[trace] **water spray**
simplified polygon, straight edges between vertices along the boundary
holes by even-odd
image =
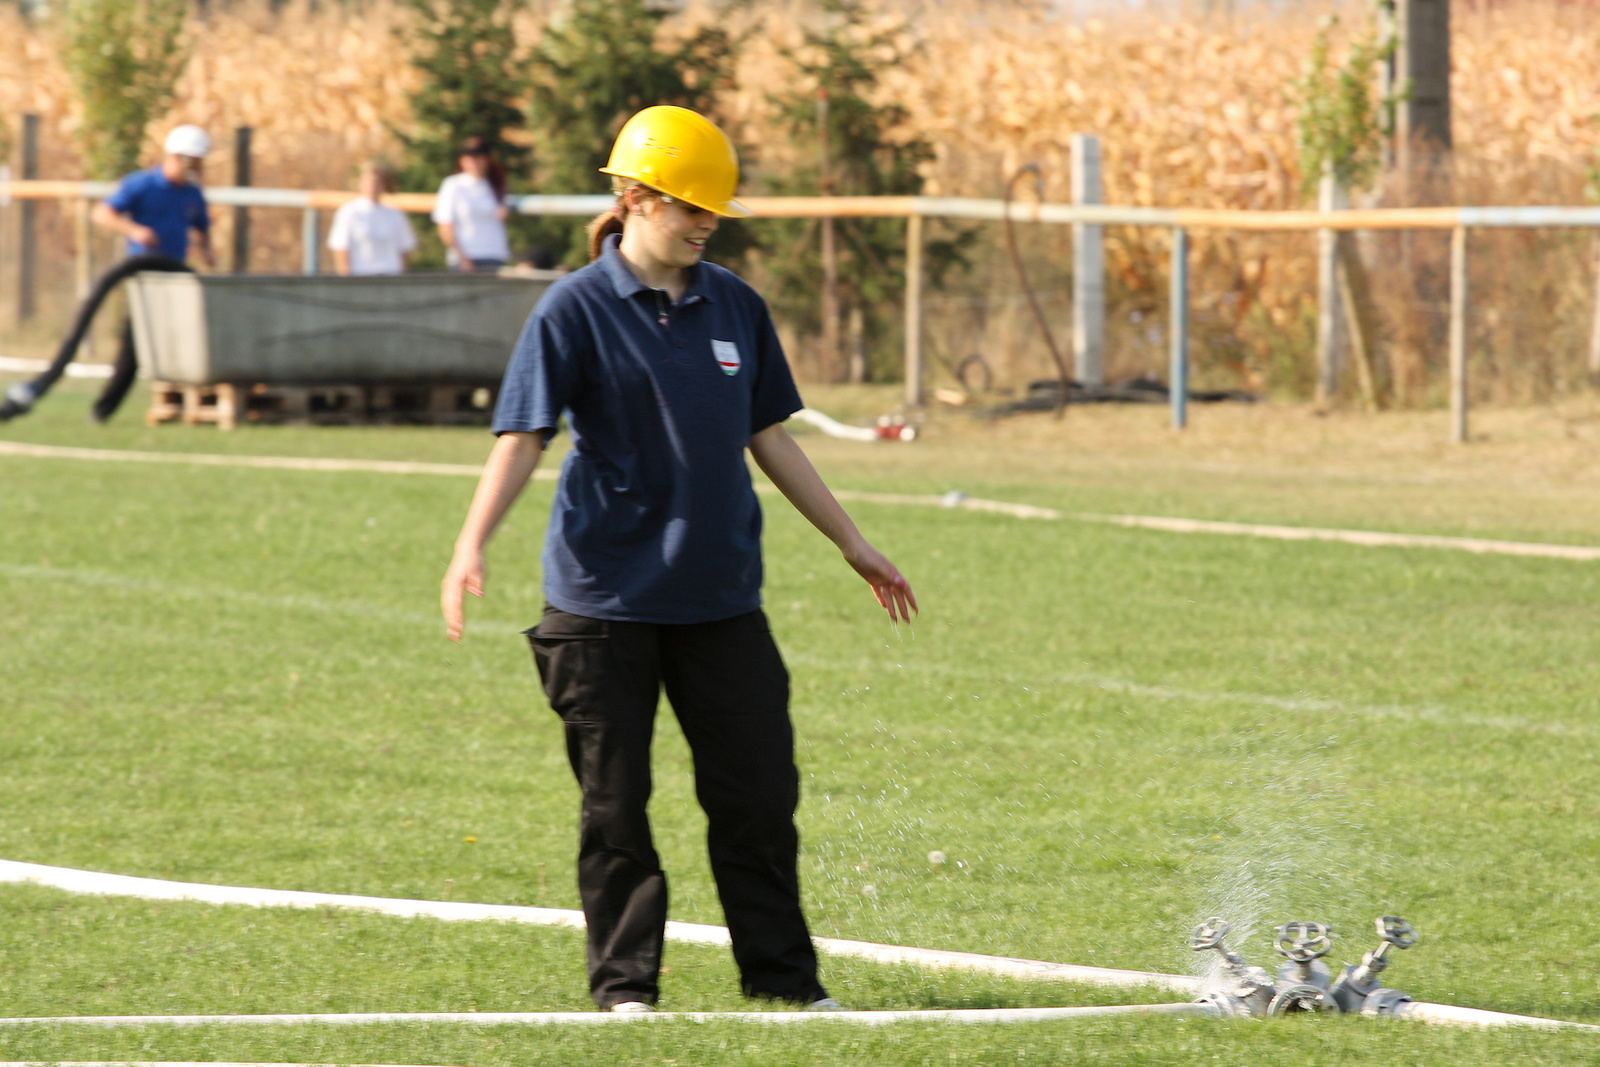
[[[1413,998],[1398,990],[1381,987],[1376,977],[1388,966],[1390,948],[1405,950],[1417,944],[1418,936],[1409,924],[1396,916],[1379,917],[1374,924],[1381,944],[1364,955],[1359,965],[1347,965],[1336,979],[1322,959],[1332,950],[1331,930],[1322,922],[1288,921],[1277,928],[1273,947],[1285,960],[1275,977],[1262,967],[1251,965],[1224,941],[1231,925],[1222,917],[1213,917],[1196,927],[1189,937],[1189,946],[1196,952],[1216,951],[1222,960],[1216,979],[1211,980],[1196,1003],[1210,1005],[1222,1016],[1259,1017],[1308,1012],[1331,1014],[1393,1015]]]

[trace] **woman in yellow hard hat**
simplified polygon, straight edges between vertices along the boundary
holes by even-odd
[[[441,603],[451,639],[461,639],[463,593],[484,594],[484,545],[532,473],[563,415],[573,435],[550,517],[543,556],[546,604],[540,624],[527,631],[546,693],[565,725],[568,755],[582,792],[578,883],[587,923],[591,996],[601,1009],[648,1012],[656,1002],[668,893],[645,811],[651,788],[650,745],[659,694],[664,688],[693,753],[697,796],[707,815],[710,859],[745,994],[837,1010],[818,980],[816,958],[800,905],[794,813],[798,799],[787,673],[761,609],[761,515],[744,456],[746,450],[798,510],[834,542],[894,620],[916,611],[915,595],[894,565],[864,539],[781,423],[802,406],[765,303],[749,285],[701,256],[720,219],[750,214],[734,198],[739,166],[732,144],[712,122],[685,108],[652,107],[631,118],[618,137],[608,165],[618,203],[591,226],[591,263],[554,284],[530,316],[508,366],[493,425],[497,437],[443,581]]]

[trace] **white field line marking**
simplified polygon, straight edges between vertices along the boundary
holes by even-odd
[[[903,1022],[1010,1024],[1129,1014],[1186,1015],[1216,1017],[1219,1013],[1213,1005],[1190,1002],[1173,1002],[1156,1004],[1019,1008],[843,1011],[689,1012],[617,1013],[596,1011],[505,1013],[475,1012],[458,1013],[428,1012],[316,1013],[237,1015],[33,1017],[0,1018],[0,1026],[75,1025],[108,1028],[227,1025],[236,1026],[353,1025],[439,1023],[477,1026],[522,1025],[571,1025],[592,1026],[636,1024],[742,1022],[765,1024],[833,1023],[877,1026]],[[1422,1002],[1398,1005],[1394,1016],[1419,1022],[1478,1027],[1523,1027],[1548,1030],[1572,1029],[1600,1032],[1599,1025]],[[150,1067],[181,1067],[177,1064],[154,1064]]]
[[[47,369],[51,363],[47,360],[0,356],[0,373],[39,374]],[[65,373],[66,377],[90,379],[107,379],[111,377],[113,370],[112,364],[86,363],[74,361],[66,367]]]
[[[279,610],[367,618],[390,624],[401,623],[443,628],[442,618],[433,613],[396,611],[370,604],[352,601],[338,601],[306,595],[262,595],[221,587],[186,586],[153,578],[141,578],[80,569],[7,564],[0,564],[0,578],[70,583],[87,586],[157,594],[180,600],[213,601],[226,600],[245,605]],[[473,619],[474,623],[485,626],[484,620]]]
[[[1361,546],[1447,549],[1476,553],[1591,561],[1600,560],[1600,547],[1341,529],[1240,523],[1170,517],[1066,512],[1051,508],[966,497],[951,501],[933,494],[903,494],[840,490],[833,494],[841,500],[907,506],[943,507],[1003,514],[1017,518],[1109,524],[1178,533],[1195,533],[1296,541],[1330,541]],[[196,454],[94,449],[0,441],[0,455],[89,460],[165,463],[311,471],[478,476],[482,469],[475,465],[371,460]],[[545,481],[559,478],[559,471],[542,467],[534,476]],[[774,485],[757,484],[758,492],[775,493]]]
[[[449,921],[500,921],[581,929],[585,927],[582,911],[521,906],[415,900],[199,884],[126,876],[0,859],[0,883],[31,883],[83,894],[268,907],[353,909],[400,917],[426,917]],[[1118,987],[1156,987],[1192,993],[1198,981],[1192,977],[1009,958],[826,938],[813,938],[816,948],[825,953],[889,964],[907,964],[974,971],[1019,978],[1048,979]],[[669,940],[716,945],[730,944],[726,927],[669,921],[665,932]]]
[[[1298,541],[1314,540],[1339,542],[1369,547],[1439,548],[1477,553],[1552,558],[1583,561],[1600,560],[1600,547],[1577,546],[1430,535],[1403,534],[1342,529],[1264,525],[1151,516],[1075,514],[1069,517],[1082,521],[1103,523],[1181,533],[1200,533]]]
[[[1290,696],[1235,690],[1210,691],[1157,684],[1143,683],[1115,677],[1082,673],[1073,674],[1033,675],[963,666],[952,662],[929,661],[896,666],[907,673],[990,682],[998,681],[1043,690],[1051,686],[1092,688],[1170,702],[1205,704],[1224,703],[1243,704],[1289,711],[1348,715],[1366,718],[1389,719],[1448,727],[1471,726],[1564,736],[1594,736],[1600,733],[1600,725],[1585,722],[1571,723],[1514,716],[1481,715],[1454,711],[1442,706],[1368,705],[1308,696]],[[845,669],[838,661],[805,653],[785,653],[785,660],[796,665]]]
[[[388,624],[408,624],[443,631],[443,620],[435,611],[404,612],[360,601],[334,600],[307,595],[269,595],[249,593],[225,587],[188,586],[153,578],[143,578],[79,569],[0,563],[0,579],[8,578],[75,583],[95,587],[150,593],[179,599],[212,602],[223,600],[281,611],[295,611],[370,619]],[[519,632],[530,624],[474,617],[469,620],[473,629],[500,629]]]
[[[1569,723],[1512,716],[1481,715],[1455,712],[1443,707],[1409,707],[1401,705],[1363,705],[1316,697],[1290,697],[1235,691],[1208,691],[1138,683],[1115,678],[1085,675],[1071,675],[1054,678],[1057,684],[1073,684],[1169,701],[1204,703],[1243,703],[1289,711],[1352,715],[1367,718],[1392,719],[1450,727],[1469,726],[1503,729],[1515,732],[1544,733],[1559,736],[1593,736],[1600,731],[1600,726],[1587,723]]]
[[[1216,1010],[1209,1005],[1181,1002],[1145,1005],[1087,1006],[1028,1008],[903,1010],[820,1012],[799,1011],[614,1013],[597,1011],[505,1013],[354,1013],[255,1015],[127,1016],[11,1018],[0,1019],[0,1026],[52,1024],[109,1027],[227,1025],[352,1025],[397,1023],[449,1023],[479,1026],[510,1025],[565,1025],[657,1024],[678,1021],[701,1023],[728,1021],[766,1024],[835,1023],[882,1025],[903,1022],[979,1023],[984,1024],[1034,1022],[1068,1018],[1129,1014],[1216,1015]]]
[[[1560,736],[1594,736],[1600,733],[1600,725],[1454,712],[1445,707],[1354,704],[1331,699],[1237,691],[1207,691],[1087,674],[1069,674],[1044,677],[962,667],[952,663],[914,663],[908,670],[931,675],[1044,686],[1054,685],[1094,688],[1165,701],[1201,703],[1240,703],[1291,711],[1349,715],[1447,726],[1472,726]],[[0,579],[69,582],[93,587],[126,590],[214,604],[227,601],[279,611],[294,611],[366,619],[393,625],[401,624],[437,630],[443,628],[439,617],[430,612],[398,611],[359,601],[334,600],[306,595],[262,595],[221,587],[187,586],[155,578],[140,578],[87,570],[0,563]],[[473,616],[469,621],[472,631],[520,632],[527,623]],[[803,653],[787,653],[785,658],[793,664],[838,668],[839,663]]]
[[[1427,1002],[1409,1002],[1396,1006],[1395,1016],[1421,1022],[1482,1027],[1500,1027],[1519,1026],[1543,1029],[1573,1029],[1600,1032],[1600,1025],[1506,1013]]]
[[[593,1012],[561,1013],[409,1013],[162,1016],[45,1017],[0,1019],[0,1025],[68,1024],[113,1026],[240,1024],[347,1024],[401,1022],[461,1022],[479,1025],[581,1023],[682,1019],[699,1022],[727,1019],[788,1024],[817,1019],[876,1024],[904,1021],[1017,1022],[1134,1012],[1215,1014],[1209,1006],[1178,1002],[1142,1005],[1011,1009],[958,1009],[816,1013],[808,1012],[658,1013],[635,1016]],[[494,920],[582,928],[582,912],[517,906],[407,900],[183,883],[0,860],[0,882],[27,882],[88,894],[241,905],[355,909],[405,917],[425,916],[451,921]],[[1024,978],[1050,979],[1116,987],[1156,987],[1187,994],[1199,992],[1199,978],[820,938],[815,938],[816,947],[825,953],[888,963],[907,963]],[[1600,1026],[1447,1005],[1420,1002],[1402,1006],[1395,1014],[1418,1021],[1477,1026],[1521,1026],[1599,1030]],[[668,922],[667,939],[727,945],[727,929],[708,925]]]
[[[358,459],[260,456],[97,449],[0,441],[0,454],[26,457],[118,462],[150,463],[323,472],[352,472],[463,477],[477,477],[483,471],[480,465]],[[535,477],[545,480],[557,480],[560,472],[550,469],[536,471]]]

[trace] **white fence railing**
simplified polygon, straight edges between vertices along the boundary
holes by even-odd
[[[1018,222],[1063,225],[1155,227],[1171,230],[1169,363],[1172,424],[1179,429],[1185,427],[1188,372],[1188,232],[1195,229],[1324,233],[1360,230],[1446,230],[1452,232],[1448,331],[1452,440],[1463,443],[1468,437],[1467,349],[1467,261],[1470,230],[1484,228],[1600,228],[1600,207],[1451,207],[1275,212],[1020,202],[988,199],[889,197],[742,197],[758,218],[898,217],[907,219],[907,283],[905,287],[905,375],[907,404],[923,404],[925,371],[921,340],[923,218],[942,218]],[[319,271],[319,215],[357,196],[349,191],[276,189],[253,187],[208,187],[206,198],[215,205],[303,211],[302,268],[307,274]],[[57,200],[77,203],[80,238],[87,237],[90,206],[116,188],[112,182],[0,181],[0,206],[11,201]],[[532,215],[592,216],[611,206],[613,199],[605,195],[510,196],[506,204],[517,213]],[[405,193],[386,196],[386,203],[410,213],[431,213],[435,198],[432,194]],[[89,241],[78,240],[79,288],[87,289],[93,266],[87,260]],[[1600,310],[1597,306],[1595,354],[1591,361],[1600,360]],[[1320,314],[1334,314],[1324,303]]]

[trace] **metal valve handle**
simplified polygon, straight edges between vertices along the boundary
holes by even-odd
[[[1418,940],[1418,935],[1408,922],[1401,918],[1393,916],[1382,916],[1376,920],[1376,928],[1378,935],[1386,945],[1392,945],[1396,948],[1404,950],[1414,946]],[[1385,950],[1381,947],[1380,952]]]
[[[1404,919],[1393,916],[1383,916],[1376,919],[1375,926],[1381,942],[1375,949],[1365,954],[1361,964],[1352,971],[1350,976],[1355,987],[1364,987],[1371,984],[1374,980],[1388,965],[1387,952],[1392,947],[1404,950],[1418,943],[1418,934]]]
[[[1194,928],[1189,939],[1189,945],[1193,951],[1204,951],[1214,949],[1225,951],[1223,939],[1230,929],[1230,922],[1219,916],[1213,916]]]
[[[1325,955],[1331,950],[1331,942],[1327,926],[1323,923],[1302,921],[1291,921],[1280,926],[1276,932],[1275,947],[1279,954],[1296,963],[1308,963]]]

